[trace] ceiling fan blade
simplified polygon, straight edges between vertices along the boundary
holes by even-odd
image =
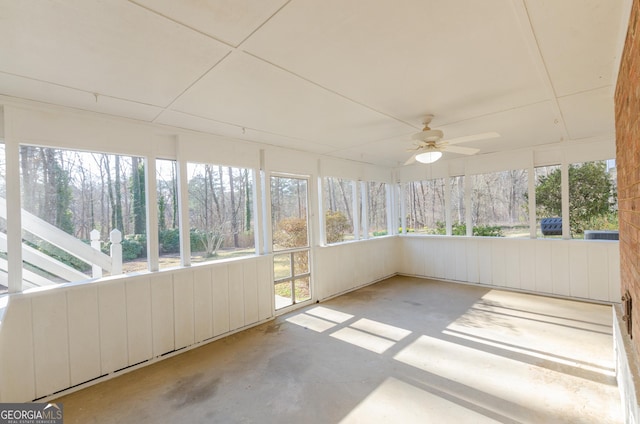
[[[495,138],[500,137],[500,134],[496,132],[488,132],[484,133],[454,138],[452,139],[442,140],[443,144],[445,142],[449,145],[468,142]]]
[[[414,154],[404,163],[405,166],[408,165],[415,163],[416,161],[415,157],[419,154],[418,152]]]
[[[481,149],[467,147],[457,146],[452,146],[446,145],[448,146],[442,146],[442,150],[448,152],[461,154],[468,155],[473,155],[479,152],[480,150]]]

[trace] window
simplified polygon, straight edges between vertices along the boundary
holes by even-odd
[[[606,238],[606,234],[601,233],[605,231],[618,231],[617,195],[616,174],[615,160],[599,161],[571,164],[569,168],[569,206],[570,228],[572,238]]]
[[[338,243],[346,240],[350,240],[354,239],[353,199],[354,193],[354,181],[330,177],[325,177],[323,187],[323,201],[325,225],[325,235],[327,244]]]
[[[412,182],[405,185],[405,202],[407,233],[411,232],[427,234],[446,234],[445,193],[445,178],[438,179]]]
[[[34,287],[101,276],[105,273],[115,274],[133,272],[147,269],[146,250],[146,220],[144,163],[143,158],[110,154],[91,153],[34,146],[21,146],[20,155],[23,244],[23,288]],[[91,259],[95,254],[91,247],[102,252],[96,259],[99,263],[91,263]],[[119,244],[122,251],[121,259],[116,252],[110,256],[111,244],[117,253]],[[116,236],[113,230],[119,230],[120,234]]]
[[[188,179],[191,259],[192,263],[222,259],[255,254],[255,248],[252,193],[253,187],[253,176],[250,170],[242,168],[225,167],[218,165],[187,163]]]
[[[562,215],[561,173],[561,169],[559,165],[535,167],[535,181],[536,215],[537,237],[553,237],[558,238],[562,236],[561,225],[557,223],[561,219]],[[546,223],[544,230],[541,227],[541,222],[544,218]]]
[[[159,269],[175,267],[179,266],[181,262],[181,249],[179,229],[179,214],[178,193],[177,162],[173,160],[168,160],[158,159],[156,162],[156,180],[158,216]]]
[[[452,231],[452,235],[457,236],[466,236],[466,218],[464,184],[464,176],[457,176],[455,177],[451,177],[450,181],[451,187],[451,211]]]
[[[528,180],[526,170],[511,170],[470,176],[472,188],[471,199],[472,199],[471,210],[473,226],[473,236],[529,237],[529,228],[527,208],[527,200]]]
[[[387,208],[386,201],[387,197],[386,192],[387,183],[368,182],[366,183],[367,195],[367,210],[369,237],[374,237],[386,235],[388,234],[387,223]]]

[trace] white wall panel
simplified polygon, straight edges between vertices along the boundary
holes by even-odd
[[[479,275],[479,282],[482,284],[486,284],[490,285],[493,284],[492,267],[492,247],[490,241],[486,239],[478,239],[478,253]]]
[[[152,317],[153,356],[159,356],[175,349],[174,316],[174,303],[173,280],[172,275],[166,271],[162,273],[154,274],[151,278],[151,295]]]
[[[496,240],[490,239],[491,251],[492,280],[492,284],[496,286],[503,287],[507,286],[506,275],[506,244],[501,242],[504,240]],[[511,249],[512,244],[508,245]]]
[[[536,241],[528,239],[530,240],[522,240],[519,244],[520,281],[520,288],[524,290],[535,290],[536,284],[536,266],[535,251]]]
[[[358,277],[359,271],[355,257],[352,255],[356,256],[360,254],[356,248],[358,243],[349,243],[339,247],[338,254],[339,270],[333,271],[340,274],[338,289],[336,292],[328,294],[330,295],[343,292],[358,285]],[[327,266],[331,266],[331,264],[327,264]]]
[[[230,331],[229,292],[229,285],[228,266],[226,265],[214,267],[212,271],[212,286],[213,308],[213,323],[214,337]]]
[[[11,297],[1,324],[0,333],[0,402],[21,402],[30,401],[36,398],[33,329],[32,304],[30,297]]]
[[[565,296],[571,296],[570,283],[570,274],[569,249],[570,243],[562,242],[564,243],[553,243],[551,251],[551,267],[552,275],[553,293]]]
[[[508,243],[510,244],[503,243],[505,247],[504,253],[505,265],[505,285],[510,288],[518,289],[521,287],[520,276],[520,247],[523,241],[517,240],[513,240],[513,243]]]
[[[398,272],[405,274],[412,274],[410,267],[412,260],[411,255],[413,254],[412,249],[412,237],[402,237],[402,242],[399,249],[400,258],[399,259],[399,268]]]
[[[618,243],[608,246],[609,270],[609,301],[614,302],[620,302],[622,294],[621,291],[620,268],[620,255]]]
[[[552,258],[551,254],[552,250],[552,243],[564,243],[560,240],[554,240],[550,241],[535,241],[536,247],[535,253],[536,263],[536,285],[535,290],[542,293],[553,293],[553,287],[551,263]]]
[[[369,275],[369,281],[373,281],[377,280],[377,276],[384,275],[384,256],[386,252],[386,245],[385,240],[378,240],[372,247],[369,251],[369,267],[371,271]]]
[[[408,238],[407,241],[409,241],[411,246],[404,259],[409,261],[407,267],[411,275],[425,275],[427,266],[428,266],[430,257],[428,252],[429,241],[423,238]]]
[[[589,243],[588,255],[589,283],[589,296],[591,299],[609,301],[609,290],[608,285],[609,273],[608,269],[609,255],[607,251],[607,242],[598,241],[596,242]],[[615,301],[620,301],[616,299]]]
[[[182,348],[190,345],[195,342],[194,304],[193,269],[186,269],[173,274],[174,302],[174,315],[175,345],[176,349]]]
[[[478,245],[477,240],[473,239],[467,242],[466,253],[467,281],[474,283],[479,283],[479,274],[478,251]]]
[[[244,325],[249,325],[259,321],[259,307],[258,290],[257,267],[256,261],[242,261],[243,269],[243,279],[244,301]]]
[[[454,245],[455,241],[449,238],[443,240],[441,244],[442,248],[441,257],[445,267],[444,271],[446,279],[455,280],[456,276],[456,262]]]
[[[535,292],[596,300],[619,301],[619,246],[617,242],[603,242],[532,239],[518,239],[471,237],[451,237],[412,236],[398,238],[403,245],[400,250],[406,259],[402,260],[405,270],[412,270],[411,275],[418,275],[431,278],[440,278],[526,290]],[[421,266],[409,263],[422,254],[422,249],[430,253],[424,255],[426,264],[423,274],[414,272]],[[438,264],[444,264],[444,276],[438,275]],[[456,270],[449,269],[453,260]],[[450,277],[455,271],[455,278]]]
[[[241,262],[231,262],[228,264],[229,280],[229,304],[230,330],[235,330],[244,326],[244,300],[243,267]]]
[[[462,281],[468,281],[467,268],[467,259],[466,248],[467,244],[466,240],[460,240],[456,239],[452,240],[453,256],[455,260],[455,280]]]
[[[589,298],[588,277],[588,243],[573,243],[571,248],[569,251],[569,276],[570,292],[571,296],[582,298]]]
[[[127,328],[129,365],[133,365],[149,359],[153,356],[152,333],[152,314],[150,282],[149,277],[137,277],[132,279],[128,279],[125,284],[127,307]]]
[[[211,267],[199,267],[194,269],[194,333],[195,341],[199,342],[207,339],[213,337],[213,308],[212,285],[212,271]]]
[[[102,374],[107,374],[122,368],[128,366],[128,349],[126,312],[127,314],[124,281],[113,281],[102,284],[98,287],[98,298],[99,304],[100,326],[101,366]]]
[[[399,237],[395,237],[390,240],[390,247],[384,250],[385,265],[384,276],[393,275],[399,271],[398,267],[399,261],[399,252],[401,251],[402,241]]]
[[[67,307],[66,294],[63,290],[42,296],[36,296],[32,299],[34,354],[36,385],[36,397],[46,396],[70,386],[70,380]]]
[[[355,278],[355,282],[354,287],[362,285],[371,281],[372,279],[371,273],[370,256],[369,252],[372,247],[370,241],[365,243],[359,243],[355,244],[357,253],[354,259],[355,264],[357,271]]]
[[[272,260],[271,256],[263,256],[258,259],[257,264],[258,299],[258,306],[259,320],[265,320],[274,316],[274,287],[272,273]]]
[[[315,268],[322,263],[329,263],[329,255],[330,257],[334,249],[326,248],[319,248],[314,250],[313,261],[311,265],[314,270],[314,275],[315,293],[318,298],[322,299],[326,297],[325,293],[328,292],[328,286],[335,281],[330,276],[332,269],[325,267],[321,267]]]
[[[98,307],[98,287],[94,285],[83,285],[70,289],[67,293],[69,337],[70,372],[71,385],[76,385],[92,379],[101,374],[100,349],[100,327]]]

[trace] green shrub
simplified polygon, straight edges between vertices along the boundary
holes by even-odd
[[[339,242],[344,241],[344,237],[346,232],[350,230],[350,226],[349,222],[347,218],[342,212],[338,211],[333,212],[329,210],[325,214],[326,236],[326,243],[335,243]]]
[[[194,228],[190,228],[190,248],[192,252],[200,252],[206,250],[206,234],[201,230]]]
[[[458,222],[457,222],[452,225],[452,235],[457,236],[465,236],[466,234],[466,224]]]
[[[383,236],[388,234],[389,233],[385,230],[380,230],[382,231],[375,231],[372,233],[374,237]]]
[[[122,257],[123,261],[132,260],[136,259],[141,256],[145,248],[140,242],[136,237],[136,235],[128,235],[121,241],[122,249]]]
[[[472,232],[473,236],[496,237],[505,237],[501,227],[497,226],[483,225],[474,226]],[[466,224],[457,222],[452,225],[452,235],[457,236],[466,236]]]
[[[163,253],[180,253],[180,245],[179,228],[171,228],[159,231],[159,235],[160,251]]]
[[[497,226],[482,225],[480,226],[474,226],[473,231],[474,236],[497,237],[504,237],[503,231],[502,231],[501,227]]]

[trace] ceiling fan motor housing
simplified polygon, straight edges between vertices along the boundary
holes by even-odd
[[[434,130],[430,129],[415,134],[411,137],[414,139],[426,142],[436,142],[443,138],[444,133],[440,130]]]

